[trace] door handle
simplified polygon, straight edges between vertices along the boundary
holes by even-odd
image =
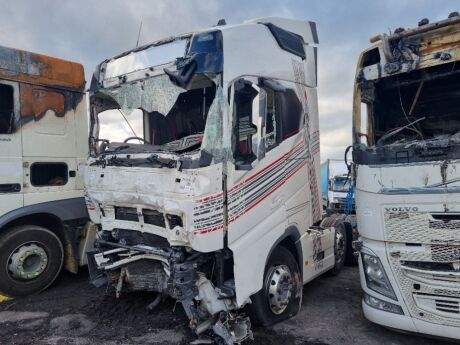
[[[12,183],[10,184],[0,184],[0,193],[16,193],[21,191],[21,185],[17,183]]]

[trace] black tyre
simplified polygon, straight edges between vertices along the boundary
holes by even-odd
[[[252,297],[252,304],[248,304],[248,312],[254,324],[266,327],[291,317],[298,313],[301,305],[302,293],[302,282],[299,267],[292,253],[283,246],[279,246],[274,251],[269,258],[265,268],[263,287],[259,292]]]
[[[62,267],[64,258],[64,253],[62,243],[56,235],[47,229],[39,226],[31,225],[25,225],[12,228],[0,236],[0,293],[13,297],[26,295],[39,292],[48,287],[57,277]]]
[[[345,226],[344,222],[339,220],[334,223],[335,233],[334,250],[335,260],[335,264],[333,268],[332,268],[330,272],[332,275],[336,275],[340,273],[344,266],[347,256],[347,250],[348,244],[347,235]]]
[[[350,232],[348,233],[347,234],[347,239],[348,241],[347,246],[348,246],[346,259],[345,264],[349,266],[356,266],[358,263],[358,256],[355,256],[355,251],[352,247],[352,242],[358,238],[358,234],[357,221],[356,215],[349,215],[345,218],[345,222],[347,222],[350,228]]]
[[[338,220],[342,220],[343,218],[343,214],[333,213],[324,218],[321,223],[320,226],[325,227],[325,228],[333,226]]]

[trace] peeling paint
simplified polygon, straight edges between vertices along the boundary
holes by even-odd
[[[56,58],[12,48],[0,47],[0,79],[19,81],[34,84],[59,88],[66,88],[78,91],[83,92],[85,84],[83,66],[80,64],[63,60]]]

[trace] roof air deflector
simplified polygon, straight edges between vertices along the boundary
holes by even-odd
[[[289,31],[283,29],[271,23],[261,23],[266,26],[267,26],[277,42],[280,48],[304,59],[306,58],[303,39],[298,35]]]

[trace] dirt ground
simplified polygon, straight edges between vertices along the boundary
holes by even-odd
[[[105,290],[91,287],[88,283],[87,272],[81,272],[78,276],[64,273],[52,287],[39,295],[0,303],[0,344],[101,345],[136,344],[187,344],[195,338],[186,326],[187,320],[180,304],[175,305],[174,301],[168,300],[163,303],[151,314],[144,308],[153,298],[146,294],[134,294],[123,296],[119,300],[107,294]],[[292,344],[297,345],[349,344],[433,345],[448,344],[439,341],[394,332],[373,324],[364,318],[360,306],[361,294],[357,267],[346,267],[340,275],[335,277],[327,275],[321,277],[304,287],[302,311],[295,317],[268,329],[254,328],[254,345]]]

